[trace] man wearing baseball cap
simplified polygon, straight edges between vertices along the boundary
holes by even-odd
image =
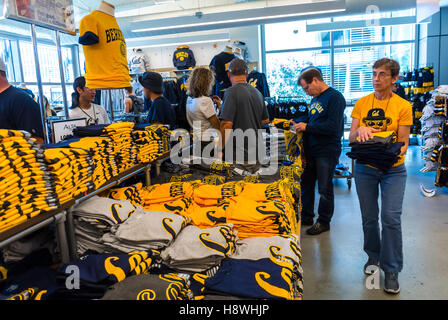
[[[174,110],[169,100],[162,95],[163,89],[163,80],[162,76],[158,73],[154,72],[145,72],[141,77],[140,75],[138,79],[143,88],[144,95],[147,99],[151,99],[152,103],[149,109],[148,117],[146,122],[152,123],[156,123],[169,125],[171,129],[175,129],[176,123],[176,115]]]
[[[220,116],[220,129],[223,140],[223,149],[226,148],[224,161],[234,162],[236,168],[248,171],[254,173],[259,169],[261,160],[258,156],[258,150],[261,148],[265,150],[264,145],[260,145],[258,132],[264,124],[269,123],[269,117],[263,96],[258,90],[251,85],[247,83],[248,69],[247,63],[243,59],[236,58],[231,61],[228,70],[228,76],[232,86],[225,91]],[[252,132],[255,132],[256,141],[246,141],[246,135],[249,138]],[[237,142],[242,140],[245,142]]]
[[[36,140],[38,144],[43,144],[43,129],[41,113],[39,104],[34,101],[26,92],[9,84],[6,73],[7,69],[4,61],[0,56],[0,129],[23,130],[29,132]]]

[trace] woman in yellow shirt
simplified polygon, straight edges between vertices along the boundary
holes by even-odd
[[[396,61],[384,58],[375,62],[373,66],[373,82],[374,92],[358,100],[351,115],[353,119],[349,139],[351,143],[357,140],[363,142],[373,138],[373,133],[385,131],[394,131],[397,136],[397,140],[404,143],[398,160],[391,169],[386,172],[364,164],[356,163],[354,173],[357,192],[361,210],[364,236],[364,250],[368,256],[368,260],[364,267],[365,274],[373,273],[378,266],[385,272],[384,291],[395,294],[399,292],[398,274],[402,269],[403,264],[401,214],[407,175],[404,163],[404,157],[409,144],[410,127],[413,123],[412,114],[412,108],[409,102],[392,92],[394,83],[398,80],[400,66]],[[382,229],[380,237],[378,200],[379,194],[379,186],[381,190],[381,221]]]

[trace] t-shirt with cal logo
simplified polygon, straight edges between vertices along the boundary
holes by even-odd
[[[413,124],[412,107],[408,101],[395,94],[389,99],[383,100],[379,100],[374,97],[374,92],[362,98],[357,101],[352,112],[351,117],[360,120],[360,126],[365,126],[384,131],[394,131],[398,136],[398,126],[409,126]],[[400,156],[398,160],[393,167],[403,164],[405,159],[404,156]]]
[[[99,11],[95,10],[81,19],[79,30],[81,38],[86,35],[94,36],[98,36],[98,42],[86,45],[82,45],[85,57],[85,69],[86,87],[94,89],[121,88],[130,87],[130,79],[127,57],[126,43],[115,17]]]

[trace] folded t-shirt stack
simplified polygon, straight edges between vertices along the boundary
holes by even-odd
[[[92,180],[96,190],[103,185],[109,180],[118,175],[118,168],[115,161],[115,157],[113,151],[113,140],[109,137],[97,136],[92,137],[84,137],[76,141],[70,143],[69,146],[75,148],[81,148],[87,150],[91,153],[91,157],[93,164]]]
[[[127,186],[128,187],[114,188],[105,191],[103,195],[106,197],[117,200],[126,200],[130,201],[133,205],[138,206],[142,206],[142,201],[140,193],[141,189],[142,191],[143,184],[141,183],[136,183],[135,185]]]
[[[67,264],[61,265],[58,269],[57,281],[59,285],[55,293],[58,299],[71,300],[84,300],[99,299],[103,297],[109,287],[130,277],[147,273],[154,265],[154,262],[159,254],[150,250],[141,252],[134,252],[127,254],[87,254],[82,256],[78,259]],[[79,288],[75,289],[71,289],[67,284],[72,284],[73,270],[77,270],[79,277]]]
[[[110,232],[112,226],[119,224],[126,220],[136,211],[137,207],[127,200],[117,200],[94,196],[74,207],[73,211],[75,230],[75,234],[77,238],[77,252],[82,255],[89,249],[99,253],[106,252],[106,246],[102,243],[101,239],[104,234]]]
[[[217,267],[222,260],[235,252],[236,241],[238,240],[237,234],[232,228],[232,224],[226,224],[204,230],[192,225],[187,226],[178,234],[173,243],[161,252],[162,264],[172,269],[182,272],[190,273],[201,272],[205,272],[210,269]]]
[[[49,211],[55,209],[59,206],[58,198],[55,192],[54,181],[48,170],[44,158],[44,152],[40,146],[35,141],[28,132],[2,129],[0,130],[0,232],[4,231],[21,223],[45,211]]]
[[[162,154],[169,152],[170,148],[170,134],[171,134],[169,130],[166,126],[159,124],[137,124],[135,128],[138,130],[143,130],[150,131],[151,133],[151,137],[155,139],[159,144],[160,147],[159,152]]]
[[[193,187],[191,182],[169,182],[171,183],[159,184],[153,185],[142,188],[140,193],[142,201],[142,206],[145,210],[150,211],[165,211],[163,210],[159,210],[161,206],[168,204],[174,207],[178,201],[187,198],[191,198],[193,194]]]
[[[372,166],[383,171],[389,170],[398,161],[401,151],[401,147],[405,144],[401,142],[397,142],[397,135],[392,131],[384,131],[386,132],[373,133],[373,138],[364,142],[357,141],[350,144],[352,150],[346,155],[360,163]]]
[[[111,286],[106,292],[104,296],[101,300],[193,300],[193,294],[189,287],[189,280],[181,275],[172,273],[158,275],[154,274],[143,274],[129,277],[122,281]]]
[[[94,168],[90,152],[84,149],[66,148],[57,148],[56,145],[47,145],[47,149],[45,149],[45,160],[52,175],[55,181],[55,189],[59,199],[60,204],[65,203],[76,197],[94,189],[94,183],[92,179]]]
[[[104,128],[107,134],[113,141],[113,150],[119,173],[125,171],[134,167],[137,163],[137,148],[135,142],[133,141],[131,133],[135,123],[129,122],[118,122],[109,125]]]
[[[239,195],[243,190],[243,182],[229,182],[224,184],[216,185],[207,185],[209,184],[201,185],[193,190],[193,201],[197,204],[204,206],[215,206],[219,204],[219,202],[225,199],[235,197]]]
[[[137,147],[137,159],[138,163],[148,163],[153,161],[157,158],[164,153],[164,146],[161,138],[154,131],[150,129],[149,125],[144,126],[140,125],[138,127],[136,126],[132,132],[133,141],[134,141]],[[146,129],[148,126],[148,130]]]
[[[295,234],[299,234],[299,229],[295,212],[291,206],[286,202],[275,200],[257,201],[240,196],[231,200],[226,210],[226,222],[233,224],[233,228],[238,232],[238,237],[241,239],[256,237],[282,235]]]
[[[143,251],[151,249],[160,250],[168,246],[184,227],[189,223],[188,219],[174,213],[150,211],[145,211],[139,206],[134,213],[125,221],[112,227],[109,233],[104,234],[101,241],[107,246],[109,252],[121,252],[128,253],[136,250]]]
[[[193,275],[193,280],[202,283],[202,287],[197,294],[207,295],[208,294],[227,295],[252,299],[277,299],[300,300],[303,295],[303,282],[302,259],[300,244],[297,236],[291,235],[287,236],[259,237],[237,241],[236,253],[223,260],[220,267],[214,276],[208,277]]]

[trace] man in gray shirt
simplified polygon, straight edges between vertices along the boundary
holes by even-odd
[[[247,83],[248,67],[245,61],[237,58],[231,61],[228,70],[228,76],[233,86],[228,88],[224,94],[223,103],[219,117],[221,121],[220,128],[223,142],[222,146],[224,155],[223,160],[234,163],[235,167],[241,169],[254,173],[259,169],[262,156],[257,154],[265,152],[265,148],[260,130],[263,125],[269,123],[269,118],[266,106],[262,94],[255,88]]]

